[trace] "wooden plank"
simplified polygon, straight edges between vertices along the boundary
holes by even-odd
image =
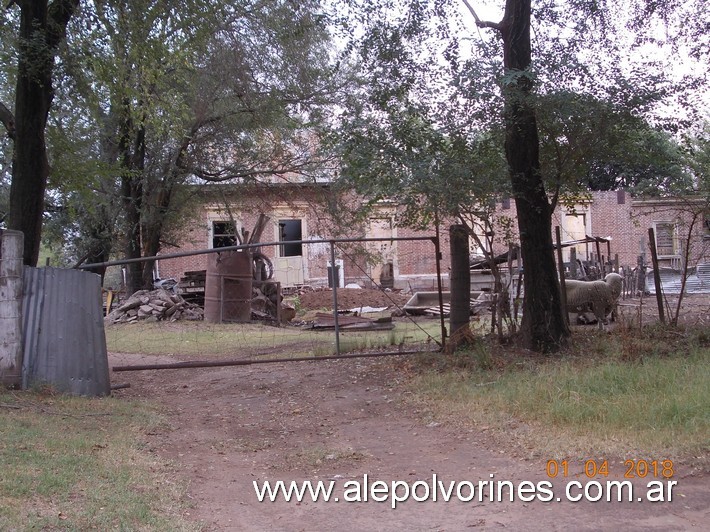
[[[394,327],[391,317],[387,317],[374,319],[357,316],[338,316],[338,323],[339,329],[346,330],[388,330]],[[334,329],[335,325],[335,320],[332,314],[320,313],[316,313],[316,319],[312,326],[315,329]]]

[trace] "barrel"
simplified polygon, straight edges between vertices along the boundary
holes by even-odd
[[[251,318],[252,280],[252,260],[251,253],[245,250],[214,253],[209,256],[207,267],[205,289],[205,304],[204,321],[211,323],[236,322],[249,322]]]

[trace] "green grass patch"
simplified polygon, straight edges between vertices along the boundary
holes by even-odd
[[[164,322],[150,323],[141,322],[129,324],[116,324],[105,327],[108,350],[113,352],[158,355],[179,355],[192,356],[225,355],[241,356],[260,354],[272,354],[280,357],[287,356],[294,357],[330,355],[335,353],[335,335],[333,330],[313,330],[292,326],[276,327],[258,324],[210,324],[202,322]],[[425,343],[429,335],[440,339],[439,321],[429,320],[417,324],[406,321],[397,322],[392,331],[371,331],[363,332],[341,331],[341,352],[372,349],[396,345],[411,345]]]
[[[611,334],[576,334],[574,344],[560,356],[545,358],[507,351],[482,343],[436,361],[430,356],[421,366],[413,386],[420,400],[430,403],[433,415],[447,415],[491,427],[535,453],[551,457],[576,455],[589,457],[603,454],[642,458],[637,452],[642,451],[653,457],[708,456],[710,445],[710,349],[703,331],[683,331],[656,328],[639,331],[621,331]]]
[[[193,530],[199,528],[181,518],[184,487],[174,479],[174,474],[167,465],[145,449],[145,434],[162,422],[158,414],[145,405],[109,398],[95,399],[63,397],[28,392],[0,393],[0,525],[1,530]]]

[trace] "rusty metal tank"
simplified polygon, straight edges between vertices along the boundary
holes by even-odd
[[[209,255],[206,274],[204,320],[210,323],[249,322],[251,318],[252,280],[252,256],[248,250],[216,253]]]

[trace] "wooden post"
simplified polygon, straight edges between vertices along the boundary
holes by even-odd
[[[340,335],[338,313],[338,300],[337,295],[338,281],[335,277],[336,268],[335,257],[335,244],[332,240],[328,243],[330,244],[331,272],[332,287],[334,324],[335,338],[336,356],[341,356],[340,345]]]
[[[569,315],[567,311],[567,304],[565,280],[565,273],[564,264],[562,256],[561,235],[560,227],[556,225],[555,231],[556,235],[557,255],[560,283],[560,299],[563,315],[566,323],[569,327]]]
[[[570,273],[571,279],[577,279],[577,262],[576,247],[570,247]]]
[[[450,236],[451,269],[450,278],[450,333],[453,338],[457,330],[468,326],[470,321],[470,296],[471,276],[469,256],[469,235],[464,225],[452,225],[449,230]]]
[[[603,277],[603,268],[601,251],[599,239],[596,242],[596,258],[600,275]]]
[[[13,387],[21,385],[22,378],[23,344],[21,319],[22,317],[23,267],[23,254],[24,244],[23,233],[12,230],[0,230],[0,281],[2,285],[0,292],[0,385]]]
[[[607,259],[611,266],[612,259],[611,252],[610,242],[611,241],[607,240]],[[618,266],[617,269],[611,271],[617,271],[618,273]]]
[[[649,244],[651,252],[652,262],[654,274],[654,281],[656,292],[656,296],[660,321],[665,324],[665,318],[663,302],[663,297],[661,291],[661,282],[657,254],[654,229],[649,227],[648,231],[649,239]]]
[[[614,271],[617,273],[619,273],[620,269],[618,252],[614,257]]]
[[[634,288],[636,293],[641,292],[642,294],[645,290],[645,263],[643,255],[639,255],[637,258],[637,268],[636,285]],[[636,296],[635,292],[633,295]]]
[[[517,252],[516,257],[517,284],[516,292],[513,309],[514,309],[514,320],[518,319],[519,304],[523,281],[523,275],[522,262],[521,251],[520,247],[516,247]]]

